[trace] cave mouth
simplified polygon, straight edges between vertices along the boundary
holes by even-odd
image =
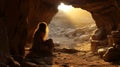
[[[90,13],[90,12],[87,11],[80,8],[74,8],[74,7],[70,5],[66,5],[63,3],[61,3],[58,7],[58,13],[54,16],[49,25],[49,35],[48,37],[53,39],[53,40],[55,44],[55,47],[57,44],[57,47],[54,48],[63,48],[74,49],[86,51],[90,51],[91,47],[90,46],[90,38],[93,33],[96,29],[97,28],[95,22],[92,17]]]

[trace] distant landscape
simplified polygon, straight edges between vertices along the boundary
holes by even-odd
[[[54,43],[60,44],[60,48],[76,48],[78,46],[82,46],[80,45],[84,46],[81,44],[85,44],[87,43],[86,47],[88,45],[90,49],[90,42],[89,40],[95,29],[97,28],[93,19],[92,18],[90,13],[82,9],[78,8],[72,8],[70,9],[68,10],[70,11],[65,11],[59,10],[59,11],[53,18],[50,24],[49,25],[49,38],[52,38],[54,41]],[[80,49],[79,47],[78,49]]]

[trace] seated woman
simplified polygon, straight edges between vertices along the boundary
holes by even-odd
[[[48,31],[48,27],[46,23],[45,22],[41,22],[38,26],[39,26],[36,30],[34,35],[33,44],[32,48],[31,49],[29,54],[27,55],[31,55],[31,53],[33,57],[33,55],[37,56],[35,55],[39,56],[50,55],[52,55],[52,53],[54,48],[54,44],[52,40],[53,39],[48,39],[47,41]]]

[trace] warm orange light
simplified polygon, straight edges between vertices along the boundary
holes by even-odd
[[[74,26],[76,27],[77,26],[82,27],[89,24],[89,23],[93,23],[94,22],[92,18],[90,13],[85,10],[84,10],[80,8],[75,8],[71,5],[66,5],[63,3],[61,3],[58,7],[59,12],[65,13],[64,14],[67,18],[67,20],[68,18],[70,22],[68,23],[70,23]],[[61,14],[60,13],[60,15],[61,15]]]

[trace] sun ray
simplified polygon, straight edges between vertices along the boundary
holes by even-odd
[[[70,5],[66,5],[63,3],[61,3],[58,7],[59,10],[66,12],[70,11],[73,7]]]

